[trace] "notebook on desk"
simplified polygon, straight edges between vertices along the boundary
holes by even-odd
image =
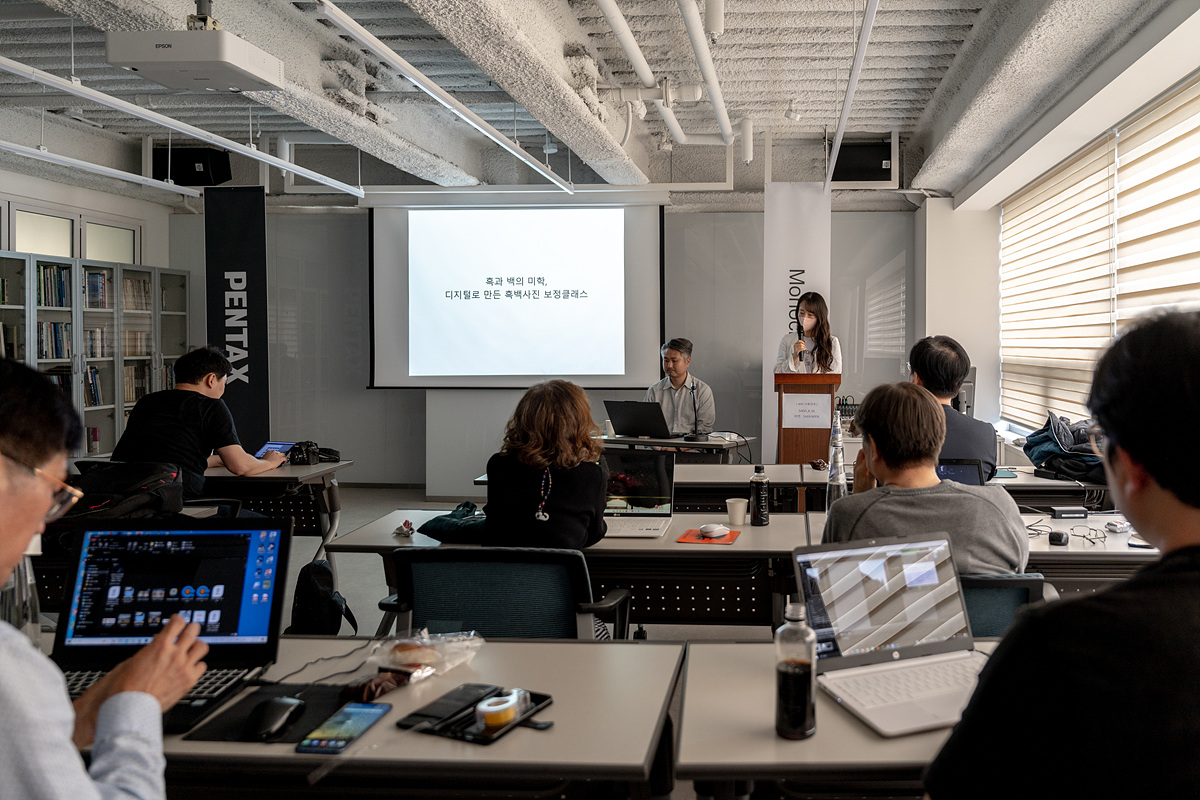
[[[208,669],[192,692],[164,715],[165,732],[186,731],[235,691],[260,674],[276,659],[292,526],[291,520],[259,520],[195,521],[171,524],[125,520],[85,528],[69,603],[60,616],[52,656],[66,676],[72,699],[148,642],[176,612],[201,625],[200,637],[211,646],[205,659]]]
[[[675,438],[667,424],[661,405],[655,402],[605,400],[605,408],[615,433],[619,436],[661,438],[659,439]]]
[[[609,469],[605,514],[607,526],[607,537],[628,538],[655,538],[662,535],[670,525],[673,503],[674,473],[674,452],[652,450],[606,450],[604,456]]]
[[[796,548],[793,555],[797,582],[804,597],[809,623],[817,634],[818,685],[882,736],[894,736],[954,725],[968,701],[986,657],[974,649],[959,580],[943,533],[920,537],[853,541]]]

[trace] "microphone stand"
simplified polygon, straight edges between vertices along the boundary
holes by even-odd
[[[693,428],[693,433],[684,436],[684,440],[688,442],[706,442],[710,439],[708,434],[702,434],[698,432],[698,410],[695,392],[695,384],[694,379],[689,387],[693,402],[693,417],[694,421]]]

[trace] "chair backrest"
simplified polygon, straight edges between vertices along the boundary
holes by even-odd
[[[1000,575],[961,575],[960,579],[972,634],[976,637],[996,637],[1003,636],[1021,607],[1043,599],[1045,583],[1042,575],[1037,573]]]
[[[486,638],[593,638],[593,615],[578,612],[578,605],[591,602],[590,582],[583,554],[577,550],[440,546],[396,548],[392,554],[398,601],[412,606],[411,630],[427,628],[431,634],[473,629]]]

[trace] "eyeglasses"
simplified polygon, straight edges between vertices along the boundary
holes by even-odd
[[[1087,433],[1089,444],[1094,454],[1101,459],[1105,458],[1105,451],[1107,443],[1103,429],[1099,425],[1094,423],[1087,429]]]
[[[1086,525],[1076,525],[1071,528],[1071,535],[1085,540],[1091,544],[1098,544],[1106,541],[1107,537],[1104,530]]]
[[[52,503],[43,517],[43,521],[47,523],[53,522],[63,516],[83,495],[82,491],[72,486],[36,467],[30,466],[4,453],[0,453],[6,458],[36,475],[49,481],[55,488],[52,498]]]

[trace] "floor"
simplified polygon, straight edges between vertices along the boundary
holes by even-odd
[[[387,594],[380,557],[373,554],[337,554],[335,559],[338,587],[358,620],[360,634],[372,636],[382,617],[376,603]],[[398,508],[452,509],[456,504],[452,502],[427,501],[422,489],[341,487],[342,514],[339,526],[340,533],[347,533]],[[665,641],[705,640],[771,641],[771,631],[765,627],[731,626],[685,626],[647,625],[646,629],[649,639]],[[298,571],[315,553],[317,539],[306,537],[295,539],[288,578],[285,612],[286,621]],[[679,781],[670,797],[674,800],[696,798],[691,781]],[[678,692],[672,704],[671,715],[678,723],[680,698]],[[349,634],[349,627],[343,624],[342,635]]]

